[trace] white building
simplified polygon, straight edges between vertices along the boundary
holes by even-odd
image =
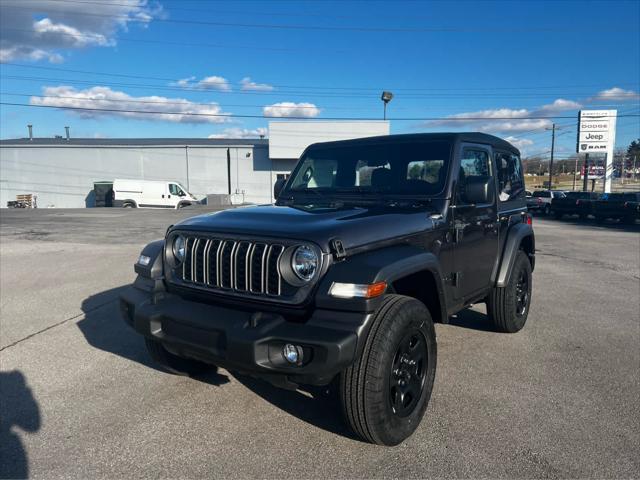
[[[234,203],[267,203],[272,201],[272,190],[277,177],[290,172],[304,148],[315,142],[389,134],[389,123],[380,121],[370,122],[280,121],[269,123],[270,139],[133,139],[29,138],[0,141],[0,206],[4,207],[19,194],[32,193],[37,194],[39,207],[77,208],[91,205],[93,182],[112,181],[117,178],[176,181],[182,184],[197,197],[213,194],[229,194]]]

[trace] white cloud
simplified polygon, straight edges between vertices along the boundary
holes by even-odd
[[[226,129],[219,133],[209,135],[208,138],[215,139],[223,139],[230,138],[228,139],[259,138],[262,136],[266,138],[268,134],[268,129],[264,127],[260,127],[255,129],[231,128]]]
[[[35,61],[42,60],[59,63],[65,58],[61,55],[64,51],[95,46],[112,46],[116,44],[118,32],[126,29],[131,21],[145,25],[161,14],[160,7],[152,6],[145,0],[123,0],[113,3],[82,3],[74,4],[72,10],[67,3],[51,0],[33,0],[26,2],[22,0],[2,0],[0,4],[0,29],[2,33],[0,40],[0,61],[23,59]]]
[[[551,121],[547,119],[526,119],[533,114],[527,109],[497,108],[499,109],[492,109],[454,114],[442,120],[430,121],[422,125],[425,127],[444,127],[467,128],[475,131],[488,132],[519,132],[536,129],[541,129],[551,125]]]
[[[567,110],[573,110],[578,109],[582,107],[582,105],[576,101],[568,100],[560,98],[561,99],[556,99],[553,103],[541,106],[539,110],[546,112],[555,112]]]
[[[275,88],[271,85],[263,83],[257,83],[252,81],[250,77],[244,77],[240,82],[241,86],[241,90],[246,91],[271,91]]]
[[[521,150],[521,152],[534,144],[533,140],[525,138],[520,138],[512,136],[508,136],[504,139],[513,145],[520,150]]]
[[[318,117],[320,110],[315,104],[303,102],[299,103],[289,102],[281,102],[270,105],[263,106],[263,115],[266,117],[302,117],[309,118]]]
[[[640,94],[632,90],[627,90],[617,87],[612,87],[614,88],[606,89],[601,91],[594,97],[590,100],[598,101],[599,100],[615,100],[619,101],[632,100],[636,100],[640,99]]]
[[[231,91],[231,86],[226,78],[219,76],[211,76],[205,77],[198,81],[195,76],[192,76],[187,78],[181,79],[172,84],[184,88],[189,88],[203,90]]]
[[[217,103],[198,104],[182,98],[170,98],[158,96],[148,96],[134,97],[120,91],[114,91],[108,87],[98,86],[82,90],[67,86],[43,87],[43,96],[34,96],[30,98],[30,104],[55,107],[78,108],[89,108],[115,110],[129,110],[128,112],[85,110],[70,110],[75,114],[83,118],[98,118],[106,116],[181,123],[223,123],[228,121],[227,117],[207,116],[225,114]]]

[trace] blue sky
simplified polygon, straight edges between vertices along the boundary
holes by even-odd
[[[161,137],[254,136],[265,132],[269,119],[296,116],[311,118],[382,118],[381,90],[388,89],[396,95],[387,108],[393,133],[452,130],[483,130],[509,139],[529,155],[548,151],[551,137],[546,129],[554,121],[563,127],[558,136],[558,155],[571,154],[575,147],[575,117],[579,108],[614,108],[622,115],[640,114],[640,1],[578,2],[350,2],[238,1],[232,2],[107,0],[0,0],[1,102],[44,106],[0,106],[1,138],[25,137],[27,123],[33,124],[36,136],[62,135],[67,124],[75,137]],[[621,147],[640,135],[640,116],[619,117],[617,143]],[[61,110],[50,107],[93,108],[130,111]],[[454,116],[457,120],[419,120]]]

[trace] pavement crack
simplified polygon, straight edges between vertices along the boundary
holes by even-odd
[[[117,300],[115,298],[106,301],[98,305],[83,312],[46,327],[36,332],[30,334],[5,346],[0,348],[0,352],[17,345],[27,340],[64,324],[70,321],[77,319],[97,310]]]

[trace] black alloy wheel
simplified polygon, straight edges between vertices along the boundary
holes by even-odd
[[[400,343],[394,356],[390,371],[389,388],[389,398],[391,411],[399,417],[406,417],[412,413],[422,395],[426,376],[428,357],[426,342],[423,334],[418,330],[414,330],[406,335]]]
[[[524,315],[527,309],[529,301],[529,277],[526,270],[522,269],[518,275],[518,279],[516,283],[516,314],[520,317]]]

